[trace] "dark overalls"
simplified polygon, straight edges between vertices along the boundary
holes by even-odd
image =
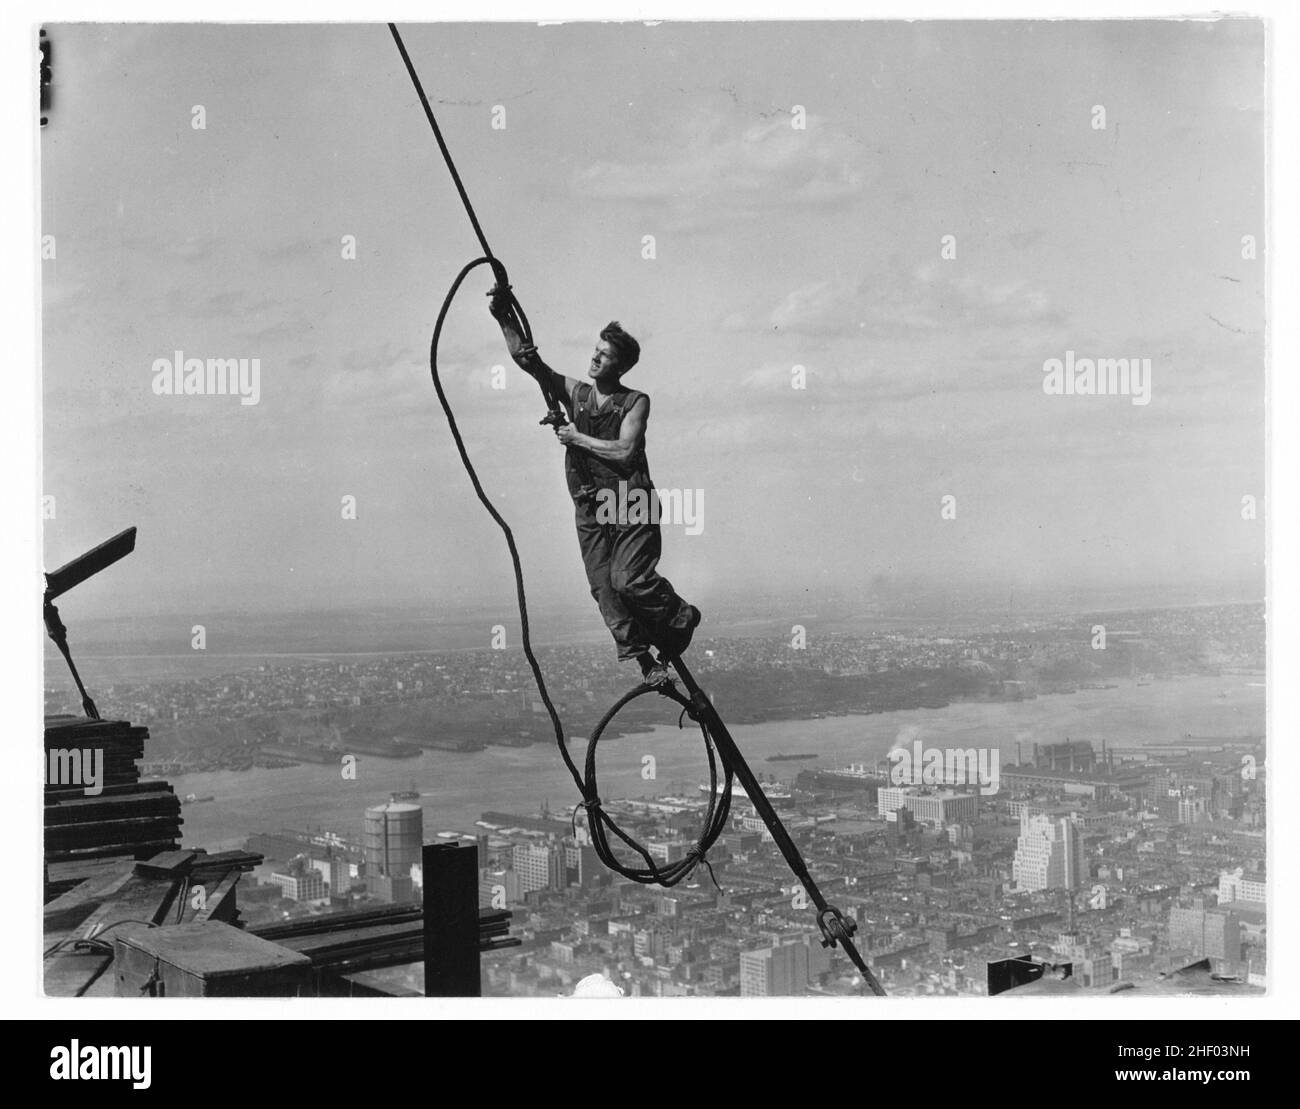
[[[662,552],[659,523],[632,523],[624,517],[604,524],[608,511],[598,513],[601,503],[610,504],[609,494],[598,500],[600,490],[610,490],[617,499],[622,481],[627,495],[638,489],[657,502],[643,449],[624,465],[600,459],[576,447],[566,452],[566,480],[575,505],[575,524],[591,592],[616,643],[619,660],[632,660],[662,643],[664,633],[686,628],[692,611],[655,568]],[[624,416],[642,394],[628,389],[610,396],[599,410],[594,409],[595,386],[588,382],[578,382],[570,398],[573,425],[578,432],[603,440],[617,441]]]

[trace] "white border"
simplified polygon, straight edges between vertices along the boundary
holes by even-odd
[[[42,705],[40,693],[39,408],[34,367],[38,366],[38,246],[37,131],[33,52],[39,23],[78,21],[177,21],[176,6],[156,0],[117,3],[11,0],[0,15],[4,114],[4,195],[0,210],[6,241],[4,297],[0,302],[8,360],[3,429],[15,540],[3,545],[0,587],[4,593],[0,702],[10,767],[2,814],[8,890],[21,892],[0,915],[8,966],[0,1015],[8,1019],[272,1018],[402,1020],[441,1017],[475,1020],[548,1017],[618,1019],[1016,1019],[1049,1017],[1087,1020],[1280,1018],[1297,1015],[1296,878],[1283,870],[1298,828],[1288,789],[1297,759],[1297,602],[1294,569],[1300,562],[1295,539],[1297,438],[1286,422],[1300,407],[1295,375],[1297,367],[1295,266],[1297,181],[1295,118],[1300,20],[1289,0],[1259,0],[1245,13],[1270,19],[1271,161],[1272,234],[1267,246],[1273,313],[1271,342],[1269,494],[1266,509],[1270,546],[1269,784],[1270,820],[1269,997],[1251,1002],[1130,998],[1071,1004],[1043,998],[1035,1003],[1002,1003],[989,999],[901,999],[878,1001],[686,999],[615,1003],[542,1000],[384,1001],[171,1001],[164,1009],[122,1001],[45,999],[40,994],[39,866],[41,817],[39,792],[26,786],[37,779]],[[805,1],[794,12],[771,5],[678,0],[654,4],[570,2],[541,5],[498,0],[488,16],[476,0],[445,0],[435,8],[439,19],[459,21],[944,18],[950,19],[1211,17],[1176,5],[1144,4],[1140,13],[1119,4],[1065,2],[953,4],[928,0],[870,5]],[[302,5],[275,0],[209,0],[184,7],[184,21],[375,22],[373,5],[335,3]],[[406,2],[386,4],[385,17],[412,23],[429,21],[429,5]]]

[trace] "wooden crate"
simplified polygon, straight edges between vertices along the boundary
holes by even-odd
[[[311,993],[311,961],[308,957],[224,923],[211,921],[154,928],[124,926],[114,931],[114,972],[117,996],[142,997],[245,997],[294,996]]]

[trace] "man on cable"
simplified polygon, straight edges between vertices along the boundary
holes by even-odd
[[[684,654],[702,617],[698,609],[681,599],[656,568],[661,552],[661,531],[657,522],[629,522],[624,508],[632,490],[643,490],[646,497],[655,498],[645,453],[645,432],[651,404],[648,395],[623,387],[622,378],[639,360],[640,345],[614,321],[602,330],[587,372],[587,382],[562,376],[544,363],[533,346],[525,343],[509,317],[509,289],[493,289],[489,308],[502,329],[510,354],[518,366],[561,399],[571,422],[555,427],[556,439],[566,447],[566,482],[575,506],[575,526],[591,592],[616,643],[619,660],[637,660],[645,683],[658,686],[671,678],[663,661]],[[621,507],[611,522],[608,511],[597,512],[612,501]],[[660,649],[658,661],[651,653],[651,646]]]

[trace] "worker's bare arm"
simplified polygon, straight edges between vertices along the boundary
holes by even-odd
[[[629,463],[644,449],[645,431],[649,413],[649,397],[641,395],[623,417],[618,440],[603,440],[577,432],[570,424],[556,429],[557,438],[563,443],[586,451],[596,457],[619,465]]]
[[[544,362],[533,345],[526,343],[508,314],[506,302],[494,294],[490,306],[491,313],[501,327],[511,358],[517,365],[541,384],[560,396],[567,408],[575,381],[556,372]]]

